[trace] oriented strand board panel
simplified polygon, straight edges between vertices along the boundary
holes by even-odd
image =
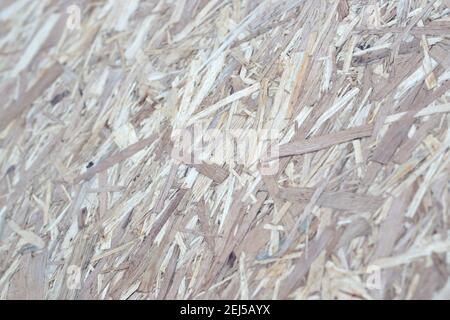
[[[0,299],[449,299],[450,203],[450,9],[448,0],[97,0],[2,0],[0,8]]]

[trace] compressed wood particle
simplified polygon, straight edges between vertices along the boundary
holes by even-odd
[[[2,0],[0,10],[0,299],[449,299],[450,203],[450,12],[448,0],[257,0],[198,0],[62,1]]]

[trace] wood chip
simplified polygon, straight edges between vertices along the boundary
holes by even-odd
[[[366,125],[364,126],[356,127],[338,132],[316,137],[313,137],[303,141],[296,141],[285,144],[279,147],[279,157],[283,157],[297,155],[302,155],[308,153],[314,152],[337,145],[357,139],[370,136],[373,130],[373,125]]]

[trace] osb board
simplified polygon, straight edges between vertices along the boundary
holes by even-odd
[[[5,0],[0,2],[0,298],[5,299],[377,299],[450,298],[449,263],[449,241],[450,105],[450,26],[448,0],[265,0],[137,0],[123,1]],[[217,164],[180,162],[172,157],[174,130],[191,128],[196,123],[218,130],[242,129],[241,134],[257,129],[279,130],[279,168],[273,175],[262,175],[260,163],[234,166],[227,162]],[[250,154],[262,147],[259,143],[246,149]],[[233,156],[234,149],[225,149],[225,156]]]

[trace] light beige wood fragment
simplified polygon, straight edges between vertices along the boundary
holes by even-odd
[[[356,127],[335,133],[316,137],[312,137],[306,140],[302,141],[296,141],[283,145],[279,146],[279,157],[283,157],[295,155],[302,155],[302,154],[314,152],[353,140],[371,136],[373,129],[373,125],[366,125],[364,126]]]

